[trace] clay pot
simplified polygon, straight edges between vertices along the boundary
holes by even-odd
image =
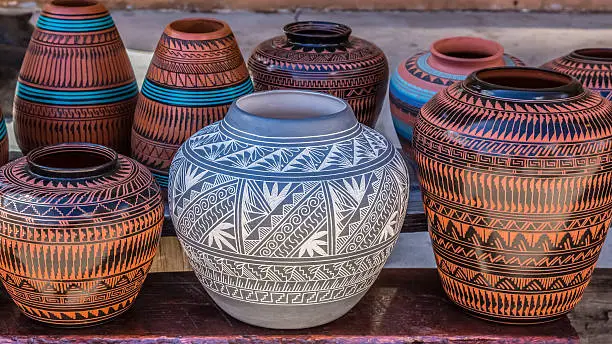
[[[311,21],[313,22],[295,22],[284,27],[285,35],[272,38],[263,42],[256,47],[248,62],[255,86],[255,90],[260,91],[280,89],[298,89],[324,92],[345,100],[352,108],[359,122],[372,127],[376,123],[386,95],[389,71],[386,56],[377,46],[363,39],[351,35],[351,29],[345,25],[327,22]]]
[[[9,140],[8,136],[6,123],[2,112],[0,110],[0,166],[6,164],[9,160]]]
[[[524,65],[520,60],[504,53],[503,47],[497,42],[474,37],[452,37],[439,40],[433,43],[429,51],[422,52],[402,61],[392,75],[390,84],[389,95],[392,118],[397,133],[403,148],[409,155],[413,155],[412,145],[413,131],[416,124],[420,108],[438,92],[458,81],[464,80],[471,72],[484,68],[502,66],[509,66]]]
[[[612,218],[612,166],[607,162],[612,150],[612,105],[598,94],[583,88],[577,80],[560,73],[532,68],[493,68],[479,71],[439,93],[422,108],[415,132],[414,142],[426,214],[442,286],[451,300],[477,317],[508,323],[537,323],[553,320],[572,310],[580,300],[593,272]]]
[[[236,40],[227,23],[214,19],[190,18],[172,22],[165,29],[160,39],[142,87],[135,116],[132,134],[132,157],[149,168],[162,188],[167,188],[168,172],[173,156],[184,141],[200,129],[223,118],[233,100],[253,91],[253,86]]]
[[[370,288],[389,256],[400,233],[407,206],[409,187],[406,166],[398,151],[379,133],[358,123],[347,102],[325,94],[292,90],[261,92],[243,97],[233,104],[225,119],[203,129],[187,140],[176,155],[170,171],[169,204],[177,234],[196,274],[213,300],[229,314],[246,323],[270,328],[289,329],[312,327],[335,320],[350,310]]]
[[[36,147],[69,142],[90,142],[110,147],[124,154],[129,152],[129,136],[137,99],[138,88],[126,50],[110,15],[104,6],[93,1],[56,0],[45,6],[39,18],[24,59],[19,76],[14,105],[15,135],[20,148],[25,154]]]
[[[605,99],[612,99],[612,49],[602,48],[592,48],[576,50],[565,56],[553,60],[543,65],[542,68],[553,70],[567,74],[577,79],[586,87],[601,94]]]
[[[145,279],[157,250],[162,227],[163,207],[159,188],[146,168],[106,147],[82,143],[72,143],[35,149],[24,157],[11,162],[0,169],[0,278],[7,292],[25,315],[38,321],[58,326],[88,326],[109,320],[126,311],[133,303]]]

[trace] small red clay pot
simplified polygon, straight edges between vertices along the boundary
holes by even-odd
[[[170,23],[165,29],[159,41],[141,90],[135,115],[132,133],[132,157],[149,168],[161,186],[166,189],[168,182],[168,170],[175,154],[182,143],[197,131],[207,125],[222,119],[235,99],[253,91],[253,85],[236,40],[228,24],[219,20],[207,18],[187,18]]]
[[[128,154],[130,131],[137,99],[138,88],[126,50],[110,15],[104,6],[94,1],[55,0],[44,7],[34,31],[20,71],[14,105],[15,135],[21,150],[25,153],[36,147],[69,142],[90,142],[110,147],[121,153]]]
[[[504,49],[499,43],[492,41],[475,37],[451,37],[439,40],[433,43],[429,51],[424,51],[401,62],[391,77],[389,95],[392,118],[401,143],[405,151],[412,156],[413,152],[411,143],[420,108],[438,92],[458,81],[464,80],[471,72],[488,67],[511,66],[522,65],[521,61],[504,53]]]

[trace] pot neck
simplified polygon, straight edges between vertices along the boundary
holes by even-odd
[[[331,22],[315,21],[304,21],[302,22],[296,22],[286,25],[283,29],[289,43],[296,45],[313,46],[330,46],[345,45],[349,43],[349,38],[352,31],[348,26]]]
[[[585,90],[580,82],[570,76],[556,72],[537,68],[519,67],[496,67],[477,71],[471,74],[463,82],[463,87],[481,95],[518,101],[547,101],[562,100],[583,94]]]
[[[30,171],[41,177],[66,180],[67,179],[76,179],[98,177],[112,172],[117,169],[118,161],[118,155],[114,150],[100,145],[85,143],[66,143],[38,148],[30,152],[26,158],[27,164]]]
[[[333,135],[357,129],[358,123],[353,112],[346,102],[338,98],[322,93],[306,91],[288,90],[279,90],[277,91],[258,92],[243,97],[234,102],[224,120],[224,124],[250,137],[259,137],[283,139],[300,139],[315,140],[324,136]]]
[[[443,72],[452,74],[467,75],[477,70],[487,68],[504,66],[504,50],[502,46],[496,42],[474,37],[452,37],[436,41],[433,43],[430,50],[431,54],[427,62],[434,68]]]

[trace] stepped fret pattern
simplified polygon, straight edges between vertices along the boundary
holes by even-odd
[[[612,220],[612,105],[594,93],[586,91],[568,99],[520,102],[478,94],[463,83],[457,83],[442,91],[423,107],[414,140],[426,214],[440,276],[445,290],[451,300],[477,316],[502,322],[531,323],[552,320],[570,311],[580,299],[589,281]]]

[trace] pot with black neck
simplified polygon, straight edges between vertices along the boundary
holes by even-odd
[[[608,163],[612,150],[612,104],[596,93],[584,88],[576,79],[561,73],[535,68],[506,67],[480,70],[439,93],[422,108],[415,132],[414,141],[424,205],[441,282],[449,298],[475,316],[504,323],[527,324],[554,320],[571,311],[580,300],[590,280],[612,219],[612,166]]]
[[[524,64],[518,59],[505,53],[503,48],[499,43],[492,41],[475,37],[451,37],[439,40],[433,43],[429,51],[423,51],[401,62],[392,75],[389,90],[389,98],[393,122],[404,151],[413,157],[412,141],[414,128],[416,124],[420,108],[438,92],[458,81],[464,80],[470,73],[483,68],[506,66],[520,66]]]
[[[27,155],[0,168],[0,255],[0,278],[6,290],[23,314],[35,320],[52,325],[79,327],[92,325],[112,319],[129,309],[141,288],[157,250],[163,219],[163,207],[159,188],[150,172],[142,165],[103,146],[85,143],[69,143],[34,149]]]
[[[382,107],[387,89],[389,71],[386,57],[382,50],[372,43],[351,35],[352,30],[348,26],[330,22],[307,21],[288,24],[284,28],[285,35],[272,38],[263,42],[256,47],[248,62],[256,91],[284,89],[297,89],[324,92],[347,101],[352,108],[359,122],[371,127],[375,125]]]
[[[609,100],[612,99],[612,48],[587,48],[573,51],[569,54],[553,60],[543,65],[542,68],[553,70],[567,74],[577,79],[586,87],[601,94],[605,98]]]
[[[174,159],[170,171],[169,204],[177,235],[197,276],[211,297],[223,310],[240,320],[253,325],[281,329],[293,329],[317,326],[335,320],[350,310],[373,284],[397,241],[406,212],[409,184],[405,163],[391,143],[374,130],[358,123],[347,102],[326,94],[292,90],[277,90],[244,96],[235,102],[223,120],[202,129],[183,144]]]

